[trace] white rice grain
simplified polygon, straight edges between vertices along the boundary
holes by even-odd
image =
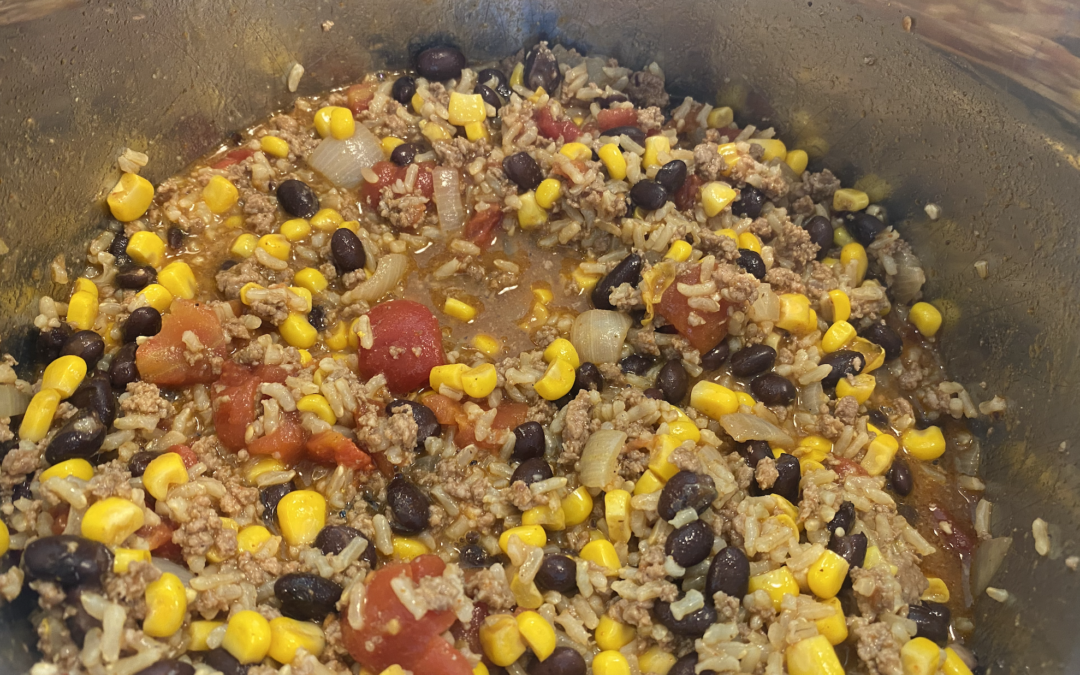
[[[1032,524],[1032,530],[1036,552],[1041,556],[1047,556],[1050,550],[1050,539],[1048,531],[1048,525],[1046,521],[1041,518],[1036,518]]]

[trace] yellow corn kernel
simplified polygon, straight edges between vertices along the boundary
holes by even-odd
[[[296,403],[297,409],[303,412],[308,412],[316,414],[319,418],[331,425],[336,424],[337,418],[326,398],[319,394],[310,394],[303,397]]]
[[[945,452],[946,442],[941,429],[937,426],[931,426],[921,430],[912,428],[904,432],[901,437],[901,444],[906,452],[915,458],[924,461],[931,461],[937,459]]]
[[[254,254],[254,252],[258,245],[258,239],[253,234],[245,233],[238,236],[230,248],[231,254],[241,258],[247,258]]]
[[[328,282],[325,277],[319,270],[312,268],[304,268],[296,273],[294,277],[294,283],[314,294],[320,293],[328,287]]]
[[[296,546],[312,544],[319,531],[325,526],[327,507],[325,498],[320,494],[312,490],[299,490],[286,494],[279,502],[277,509],[278,522],[283,538],[289,545]]]
[[[868,449],[860,465],[872,476],[879,476],[888,471],[899,448],[899,442],[892,436],[880,432],[869,445]]]
[[[521,227],[526,230],[533,229],[547,221],[547,212],[538,204],[535,193],[531,191],[518,196],[520,198],[521,205],[517,213],[518,222]]]
[[[780,317],[776,324],[777,327],[797,335],[805,334],[816,328],[816,324],[811,328],[811,310],[808,298],[802,294],[781,294],[780,299]]]
[[[576,267],[572,274],[573,279],[579,289],[586,292],[591,292],[601,278],[600,274],[585,272],[580,267]]]
[[[236,229],[242,227],[244,223],[244,217],[236,214],[225,219],[223,224],[226,229]]]
[[[593,498],[586,488],[583,486],[578,488],[562,499],[562,507],[565,517],[566,526],[575,526],[585,522],[591,514],[593,507]]]
[[[524,526],[514,527],[506,530],[499,536],[499,544],[504,553],[508,551],[509,542],[510,538],[516,536],[525,544],[532,546],[536,546],[543,547],[547,542],[547,537],[544,528],[537,525]]]
[[[545,361],[550,362],[557,359],[563,359],[570,363],[575,369],[581,366],[580,358],[576,349],[572,343],[564,338],[557,338],[547,347],[543,353],[543,357]]]
[[[318,337],[318,332],[308,321],[304,314],[291,312],[279,327],[280,334],[290,346],[307,349],[314,345]]]
[[[618,145],[609,143],[602,146],[597,152],[611,179],[616,180],[625,180],[627,172],[627,165],[626,158],[620,150]]]
[[[572,160],[586,161],[592,159],[592,150],[587,146],[578,142],[572,142],[563,145],[559,152]]]
[[[517,63],[513,69],[510,78],[510,87],[521,87],[524,83],[524,78],[523,74],[524,70],[524,63]]]
[[[132,562],[144,562],[149,563],[151,560],[151,554],[149,550],[140,550],[117,547],[113,549],[113,572],[119,574],[126,573],[129,567]]]
[[[725,236],[737,242],[738,238],[738,233],[730,228],[723,228],[715,231],[714,233],[720,236]]]
[[[670,434],[656,435],[648,468],[662,480],[667,481],[680,470],[670,460],[671,454],[683,443]]]
[[[335,107],[331,112],[329,122],[329,128],[330,134],[334,139],[341,140],[349,139],[354,135],[356,127],[354,118],[351,110],[343,107]]]
[[[608,491],[605,496],[605,518],[608,528],[608,534],[610,539],[615,542],[628,542],[631,535],[630,519],[631,515],[631,496],[629,492],[619,489]]]
[[[290,242],[295,242],[301,240],[310,235],[312,228],[307,220],[300,218],[296,218],[285,221],[280,227],[279,232]]]
[[[812,435],[804,438],[799,441],[799,447],[809,448],[814,452],[815,458],[819,460],[824,458],[832,449],[833,443],[824,437],[816,435]]]
[[[408,537],[394,536],[392,540],[393,552],[393,558],[405,561],[410,561],[419,556],[430,553],[430,549],[421,541],[417,539]]]
[[[740,403],[735,393],[726,387],[706,380],[701,380],[693,386],[691,393],[691,406],[696,410],[715,420],[719,420],[721,416],[737,412],[739,409]]]
[[[468,366],[460,363],[433,367],[429,374],[429,383],[432,389],[437,392],[445,385],[458,391],[464,391],[464,385],[462,379],[462,375],[469,370]]]
[[[745,392],[736,392],[736,397],[738,401],[740,406],[747,406],[752,408],[756,403],[753,397],[749,394]]]
[[[439,124],[422,120],[419,125],[422,133],[430,142],[451,140],[452,135],[449,131]]]
[[[628,660],[621,652],[614,650],[607,650],[599,652],[593,659],[592,666],[592,671],[593,675],[631,675],[631,671]]]
[[[556,358],[549,365],[543,377],[534,384],[534,389],[544,400],[555,401],[570,392],[575,380],[575,369],[572,363],[562,358]]]
[[[736,145],[734,142],[719,145],[717,149],[718,153],[724,160],[727,168],[721,172],[725,175],[729,175],[732,169],[738,161],[739,155]]]
[[[542,86],[538,86],[533,95],[528,98],[529,101],[535,104],[539,102],[543,96],[547,95],[547,93]]]
[[[19,439],[31,441],[36,443],[41,440],[47,435],[61,399],[60,393],[53,389],[43,389],[33,396],[25,412],[19,428]]]
[[[286,158],[290,151],[289,145],[284,139],[274,136],[267,135],[260,139],[260,148],[265,154],[279,158]]]
[[[942,675],[972,675],[972,671],[953,649],[947,647],[945,650],[945,658],[941,668]]]
[[[248,295],[249,291],[254,290],[266,290],[263,286],[254,282],[248,282],[242,286],[239,292],[239,297],[242,303],[246,305],[251,305],[252,303]]]
[[[924,302],[917,302],[912,307],[909,314],[909,319],[920,333],[927,337],[934,337],[941,327],[942,321],[942,316],[939,310],[931,304]]]
[[[285,261],[289,258],[291,250],[291,245],[286,237],[280,234],[273,233],[261,236],[258,241],[258,246],[275,258]]]
[[[787,156],[787,149],[784,143],[778,139],[752,139],[748,142],[761,146],[763,149],[762,162],[768,162],[774,159],[785,160]]]
[[[948,602],[951,596],[948,587],[942,579],[935,577],[926,577],[929,584],[927,589],[922,595],[920,599],[925,601],[929,601],[943,604]]]
[[[391,136],[388,136],[381,139],[381,146],[384,154],[388,159],[396,148],[405,143],[403,139]]]
[[[853,396],[860,405],[866,402],[872,394],[876,386],[876,379],[873,375],[867,374],[861,374],[851,378],[852,382],[847,379],[841,379],[838,383],[836,389],[837,398],[842,398],[848,396]]]
[[[848,561],[833,551],[827,549],[810,568],[807,574],[807,582],[811,591],[819,598],[827,599],[835,597],[841,588],[847,576],[849,565]]]
[[[834,612],[831,616],[816,620],[815,623],[819,633],[827,639],[834,646],[842,643],[848,638],[848,630],[846,626],[846,620],[843,613],[841,604],[838,598],[833,597],[822,601],[824,604],[832,608]]]
[[[288,291],[294,295],[304,300],[307,305],[303,311],[306,313],[312,311],[313,301],[312,294],[307,288],[296,286],[288,286]]]
[[[120,179],[107,196],[107,203],[114,218],[122,222],[130,222],[143,216],[149,207],[154,197],[154,189],[152,184],[146,179],[136,174],[130,173],[123,173]]]
[[[481,661],[474,666],[472,671],[474,675],[490,675],[490,672],[486,665]],[[381,675],[389,675],[384,671]]]
[[[834,193],[833,200],[833,211],[860,211],[866,208],[870,204],[868,194],[859,190],[848,188],[841,188]]]
[[[85,291],[78,291],[70,298],[66,317],[67,321],[81,330],[91,330],[96,322],[99,310],[99,304],[97,296]]]
[[[552,302],[554,298],[552,291],[548,288],[541,286],[532,288],[532,293],[535,300],[540,303],[546,305]]]
[[[842,247],[840,261],[845,269],[851,261],[857,262],[856,275],[856,285],[861,285],[866,273],[868,265],[868,260],[865,248],[860,244],[856,242],[851,242]]]
[[[501,353],[502,349],[502,343],[496,338],[487,334],[478,334],[472,338],[471,342],[474,348],[475,348],[486,356],[493,357]]]
[[[594,633],[596,644],[602,650],[618,650],[633,641],[636,635],[635,628],[616,621],[605,613],[600,619]]]
[[[833,243],[835,246],[842,247],[854,242],[854,239],[843,226],[834,230],[833,235]]]
[[[320,137],[324,138],[330,135],[330,127],[331,117],[335,107],[333,106],[326,106],[321,108],[315,113],[313,122],[316,130]]]
[[[691,244],[681,239],[675,241],[671,246],[663,258],[680,262],[684,262],[689,259],[692,253],[692,248]]]
[[[176,633],[182,625],[187,612],[187,599],[184,585],[177,576],[171,573],[164,573],[156,580],[148,584],[145,589],[146,615],[143,624],[143,632],[150,637],[167,638]]]
[[[509,614],[495,614],[486,617],[479,631],[480,642],[484,653],[493,664],[504,667],[511,665],[523,655],[527,647],[522,637],[517,620]]]
[[[873,545],[869,545],[867,550],[862,567],[865,569],[871,569],[882,563],[883,559],[879,547]]]
[[[771,598],[774,608],[779,611],[784,595],[799,596],[799,586],[794,576],[788,568],[784,566],[763,574],[750,577],[748,589],[751,594],[759,590],[764,590]]]
[[[845,292],[839,289],[829,291],[828,296],[831,302],[833,319],[834,322],[846,322],[851,314],[851,306],[849,297]]]
[[[751,250],[760,254],[762,246],[760,241],[757,236],[750,232],[743,232],[738,235],[738,248]]]
[[[647,469],[636,482],[634,488],[633,495],[650,494],[659,491],[664,487],[664,481],[657,476],[651,469]]]
[[[337,321],[330,330],[325,340],[327,348],[332,351],[340,351],[346,349],[349,345],[349,332],[348,327],[343,321]]]
[[[209,635],[215,630],[225,624],[221,621],[196,620],[191,622],[188,629],[189,643],[187,647],[189,651],[206,651],[210,649],[208,642]]]
[[[518,607],[524,609],[537,609],[543,605],[544,600],[542,595],[534,582],[530,581],[526,582],[516,572],[512,574],[509,586]]]
[[[118,546],[144,525],[144,510],[130,501],[117,497],[110,497],[94,503],[85,512],[81,525],[82,536],[112,546]]]
[[[863,355],[865,363],[862,373],[866,374],[874,371],[883,365],[885,353],[882,347],[862,337],[858,337],[853,340],[848,348]]]
[[[276,457],[266,455],[253,458],[247,465],[245,469],[244,476],[245,481],[250,485],[256,485],[257,479],[262,475],[271,472],[283,471],[287,470],[286,465]]]
[[[88,482],[94,474],[93,466],[86,459],[76,458],[57,463],[44,471],[38,476],[38,480],[43,483],[52,478],[59,478],[63,479],[72,476]]]
[[[796,149],[788,151],[787,155],[784,161],[798,177],[806,170],[808,163],[808,154],[803,150]]]
[[[562,184],[558,179],[552,178],[548,178],[543,180],[536,189],[535,198],[538,205],[545,210],[549,210],[554,206],[561,196],[562,192]]]
[[[705,184],[701,189],[701,197],[703,209],[708,217],[713,217],[719,214],[726,208],[739,196],[735,190],[725,183],[715,181]]]
[[[553,653],[556,646],[556,635],[553,627],[543,616],[533,611],[525,611],[515,616],[520,636],[541,662],[545,660]]]
[[[901,649],[900,655],[903,675],[934,675],[939,672],[943,663],[944,651],[932,641],[924,637],[917,637],[907,642]]]
[[[488,132],[486,123],[481,121],[482,122],[473,122],[465,124],[463,128],[464,128],[467,139],[474,142],[490,137]]]
[[[237,536],[238,550],[255,555],[259,551],[266,542],[270,541],[274,537],[266,527],[259,525],[251,525],[241,529]]]
[[[522,515],[522,525],[538,525],[543,527],[548,531],[561,531],[566,529],[566,518],[564,508],[560,505],[553,509],[547,506],[539,506],[526,510]]]
[[[443,313],[467,323],[472,321],[476,317],[478,310],[474,307],[464,302],[448,296],[444,302]]]
[[[621,563],[613,543],[605,539],[597,539],[591,541],[582,548],[579,554],[582,559],[592,562],[604,568],[606,574],[610,576],[617,575],[621,567]]]
[[[322,628],[316,624],[285,617],[277,617],[269,621],[269,628],[271,637],[268,655],[279,663],[288,664],[292,662],[298,650],[302,649],[316,657],[320,656],[325,646],[325,638]]]
[[[10,548],[10,533],[6,524],[0,519],[0,555],[6,554]]]
[[[131,236],[125,251],[134,261],[142,265],[149,265],[157,268],[163,263],[166,250],[165,242],[155,233],[148,231],[138,231]]]
[[[410,104],[416,114],[420,114],[423,107],[425,101],[418,91],[412,96],[410,100]]]
[[[225,177],[221,175],[214,175],[202,190],[202,199],[214,214],[223,214],[237,204],[239,197],[239,192],[235,185]]]
[[[642,169],[647,169],[651,166],[658,166],[662,163],[658,157],[662,154],[668,154],[671,150],[670,140],[664,134],[659,134],[646,138]]]
[[[674,408],[678,416],[675,421],[668,424],[668,433],[676,439],[681,442],[689,440],[695,442],[700,441],[701,437],[700,431],[696,424],[680,409]]]
[[[465,94],[458,92],[451,92],[447,108],[449,113],[448,120],[452,125],[463,126],[469,123],[483,122],[486,118],[486,105],[481,94]]]
[[[179,454],[170,452],[158,456],[148,464],[143,475],[143,484],[146,490],[157,500],[162,500],[166,498],[169,488],[174,485],[182,485],[187,483],[189,479],[187,468]]]
[[[733,112],[732,108],[725,106],[719,106],[710,111],[707,117],[707,127],[715,129],[729,127],[733,121]]]
[[[75,280],[73,294],[79,292],[86,292],[92,295],[95,299],[99,299],[99,290],[96,284],[88,278],[80,277]]]
[[[785,654],[788,675],[844,675],[845,671],[838,658],[833,647],[825,636],[819,635],[812,638],[804,639],[788,647]]]
[[[163,268],[157,275],[158,282],[167,289],[174,298],[193,299],[197,293],[198,285],[193,272],[187,263],[180,261],[174,261]]]
[[[50,363],[46,368],[42,376],[41,389],[54,389],[64,398],[71,396],[86,376],[87,366],[82,358],[72,355],[59,357]]]
[[[313,228],[323,232],[333,232],[344,224],[344,218],[337,210],[329,208],[323,208],[314,214],[308,221]]]
[[[497,373],[494,365],[486,363],[475,368],[467,370],[461,374],[463,390],[468,396],[475,398],[484,398],[493,392],[497,384]]]
[[[826,332],[822,337],[821,346],[823,352],[830,353],[840,350],[852,340],[856,337],[856,329],[851,324],[844,320],[837,320]]]
[[[267,655],[270,649],[272,641],[272,635],[269,621],[257,612],[250,610],[243,610],[233,615],[228,621],[225,634],[221,646],[242,664],[250,664],[262,661]]]

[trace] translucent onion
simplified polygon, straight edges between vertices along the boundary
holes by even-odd
[[[926,279],[925,274],[918,259],[910,251],[898,250],[893,255],[898,268],[896,274],[892,276],[890,289],[897,304],[909,304],[921,297],[921,289]]]
[[[813,414],[820,414],[821,406],[828,402],[828,397],[824,392],[820,382],[814,382],[802,387],[799,391],[797,404],[800,409]]]
[[[781,447],[791,447],[795,444],[792,437],[775,425],[753,414],[741,413],[734,413],[720,416],[719,422],[724,429],[737,443],[752,440],[764,440]]]
[[[4,384],[0,386],[0,417],[11,417],[23,414],[27,409],[30,398],[28,395],[21,392],[12,384]]]
[[[748,316],[755,322],[761,322],[768,321],[774,323],[779,320],[780,314],[780,302],[778,297],[771,289],[768,285],[762,285],[759,290],[758,296],[749,308]]]
[[[433,200],[435,204],[440,224],[443,230],[450,231],[456,231],[463,226],[465,218],[465,212],[461,196],[459,174],[454,168],[438,167],[432,170],[433,184]]]
[[[998,537],[980,543],[973,557],[970,574],[973,596],[978,597],[983,593],[1000,567],[1012,543],[1012,537]]]
[[[625,432],[612,429],[599,429],[591,435],[583,448],[580,461],[580,481],[584,486],[592,488],[607,489],[617,478],[617,465],[619,455],[624,446],[628,436]]]
[[[342,296],[343,303],[347,305],[359,301],[372,303],[383,297],[398,284],[405,275],[408,269],[408,257],[402,254],[391,253],[381,257],[372,276]]]
[[[631,323],[630,316],[617,311],[603,310],[589,310],[579,315],[574,321],[571,332],[571,340],[583,362],[602,363],[613,363],[618,360]]]
[[[381,144],[378,138],[361,123],[357,123],[353,136],[347,139],[340,140],[329,137],[323,139],[307,159],[309,165],[337,187],[351,189],[360,185],[363,180],[362,172],[384,158]]]

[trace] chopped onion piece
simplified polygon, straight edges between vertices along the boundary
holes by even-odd
[[[374,272],[371,277],[343,295],[342,300],[344,304],[349,304],[359,301],[373,303],[381,298],[398,284],[407,272],[409,259],[406,255],[390,253],[380,258]]]
[[[465,218],[465,212],[461,196],[459,174],[454,168],[438,167],[432,170],[433,186],[433,198],[441,227],[446,231],[456,231],[463,226]]]
[[[890,278],[892,295],[898,304],[909,304],[921,297],[921,289],[926,279],[925,274],[917,257],[909,251],[899,249],[892,255],[898,267],[896,274]]]
[[[576,317],[571,330],[571,341],[583,362],[602,363],[613,363],[618,360],[631,323],[631,318],[622,312],[606,310],[589,310]]]
[[[763,322],[767,321],[775,323],[779,320],[780,314],[780,304],[779,297],[771,289],[768,285],[762,285],[759,289],[758,296],[749,308],[748,316],[755,322]]]
[[[0,386],[0,417],[11,417],[23,414],[27,409],[30,398],[29,396],[21,392],[12,384],[4,384]]]
[[[351,189],[360,185],[363,180],[363,171],[370,168],[377,162],[383,160],[383,153],[380,141],[363,123],[357,123],[353,136],[347,139],[340,140],[329,137],[323,139],[307,159],[309,165],[337,187]]]
[[[599,429],[591,435],[583,448],[580,461],[580,480],[584,486],[594,488],[607,489],[617,478],[617,461],[627,439],[627,433],[612,429]]]
[[[977,597],[982,594],[990,583],[994,575],[1000,567],[1012,543],[1012,537],[999,537],[981,542],[975,552],[972,562],[970,576],[973,596]]]
[[[720,424],[731,437],[738,442],[742,442],[750,440],[765,440],[771,444],[783,447],[791,447],[795,444],[792,437],[775,425],[753,414],[741,413],[731,413],[733,414],[722,415],[719,420]]]

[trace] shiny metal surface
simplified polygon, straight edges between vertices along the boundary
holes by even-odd
[[[995,503],[994,532],[1016,540],[993,584],[1013,594],[1005,604],[978,597],[976,651],[993,673],[1080,673],[1080,646],[1075,642],[1080,576],[1066,568],[1064,558],[1079,553],[1080,475],[1071,446],[1080,422],[1080,282],[1077,278],[1080,165],[1075,127],[1065,128],[1070,116],[1046,113],[1051,104],[1015,86],[1002,86],[956,56],[943,56],[903,26],[904,11],[832,0],[630,1],[601,3],[542,0],[528,4],[443,0],[285,1],[82,3],[55,1],[0,4],[0,128],[5,144],[0,169],[0,315],[12,336],[35,314],[37,295],[54,290],[47,274],[48,260],[63,252],[74,271],[86,242],[106,216],[102,197],[116,179],[115,158],[125,145],[150,153],[150,180],[165,179],[234,131],[290,103],[283,76],[293,61],[306,66],[300,94],[344,84],[372,68],[404,66],[410,50],[437,39],[456,42],[474,61],[511,53],[543,36],[640,66],[655,58],[668,74],[672,91],[710,98],[716,90],[740,105],[742,121],[763,120],[803,145],[829,150],[827,164],[847,182],[873,172],[887,188],[889,215],[909,237],[930,273],[927,295],[951,302],[944,346],[958,380],[1007,397],[1010,409],[983,446],[987,497]],[[0,619],[0,663],[16,673],[28,669],[33,638],[15,608],[5,608]],[[1054,545],[1048,558],[1035,555],[1030,528],[1035,516],[1049,521]],[[930,223],[922,209],[928,201],[942,205],[943,219]],[[987,260],[990,276],[982,281],[972,265]],[[1064,3],[1064,19],[1076,22],[1076,10]],[[18,349],[10,336],[3,348]]]

